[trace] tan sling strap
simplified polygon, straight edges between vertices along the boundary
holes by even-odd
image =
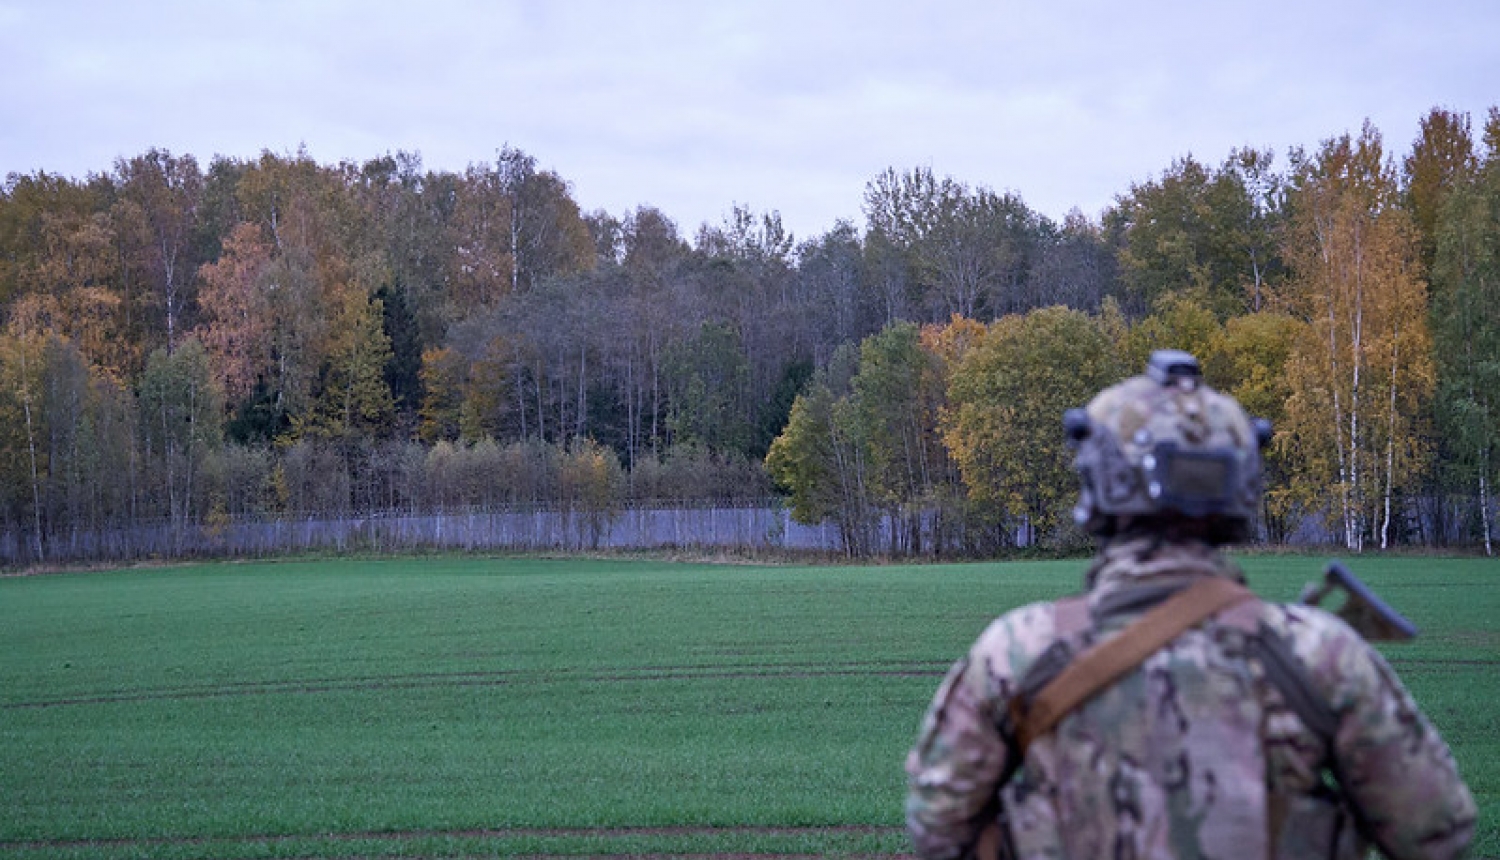
[[[1022,757],[1033,740],[1048,732],[1067,714],[1099,691],[1123,676],[1179,635],[1223,609],[1255,597],[1248,589],[1228,579],[1210,576],[1175,594],[1148,612],[1117,635],[1090,648],[1070,663],[1027,704],[1020,695],[1010,701],[1010,713]]]

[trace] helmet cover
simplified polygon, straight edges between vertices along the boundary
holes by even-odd
[[[1250,419],[1235,400],[1203,384],[1197,360],[1184,351],[1164,350],[1153,353],[1146,373],[1102,390],[1084,409],[1069,410],[1064,420],[1082,486],[1074,520],[1091,532],[1105,537],[1116,533],[1127,517],[1149,525],[1197,522],[1211,541],[1219,543],[1243,540],[1254,522],[1262,490],[1261,447],[1270,440],[1269,422]]]

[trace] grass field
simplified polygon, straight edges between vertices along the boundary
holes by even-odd
[[[648,561],[442,558],[207,565],[0,579],[0,856],[23,858],[224,858],[438,856],[705,855],[898,856],[908,849],[901,823],[902,759],[940,675],[993,615],[1019,603],[1061,595],[1078,587],[1082,562],[812,568],[696,565]],[[1358,559],[1355,570],[1424,629],[1419,642],[1382,648],[1451,743],[1482,808],[1477,857],[1500,857],[1500,561],[1454,559]],[[1243,560],[1258,593],[1291,600],[1320,567],[1315,559],[1269,556]]]

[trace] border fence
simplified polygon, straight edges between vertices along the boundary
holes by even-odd
[[[37,531],[14,526],[0,527],[0,567],[174,559],[258,557],[323,552],[491,551],[570,552],[605,550],[784,551],[855,555],[888,552],[893,555],[972,556],[984,549],[957,544],[937,517],[927,516],[893,521],[890,515],[875,514],[853,535],[845,534],[833,519],[811,526],[792,520],[790,509],[773,498],[756,501],[642,503],[611,510],[558,506],[479,507],[430,511],[410,509],[178,521],[165,520]],[[1277,543],[1283,546],[1334,546],[1338,540],[1323,517],[1305,515],[1294,520]],[[1447,546],[1467,546],[1459,517],[1428,523],[1427,542]],[[1023,524],[1010,523],[991,530],[989,547],[1026,547],[1035,539]]]
[[[840,552],[844,546],[837,526],[831,522],[810,526],[794,522],[787,507],[768,504],[757,506],[633,507],[613,512],[534,508],[422,513],[388,511],[337,516],[312,515],[231,522],[160,522],[96,529],[78,529],[43,535],[39,554],[35,534],[23,531],[0,531],[0,565],[206,557],[250,557],[306,552],[445,550],[584,551],[614,549],[730,549]]]

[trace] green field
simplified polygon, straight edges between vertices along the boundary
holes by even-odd
[[[901,824],[902,759],[940,674],[995,613],[1077,588],[1083,562],[854,567],[719,566],[631,560],[549,560],[446,557],[210,565],[7,578],[0,583],[0,850],[3,857],[175,858],[781,854],[895,856],[908,850]],[[1448,739],[1483,809],[1476,857],[1500,857],[1500,561],[1381,557],[1357,560],[1356,570],[1424,629],[1418,643],[1383,648]],[[1293,599],[1320,564],[1304,557],[1254,557],[1243,561],[1258,592],[1273,599]]]

